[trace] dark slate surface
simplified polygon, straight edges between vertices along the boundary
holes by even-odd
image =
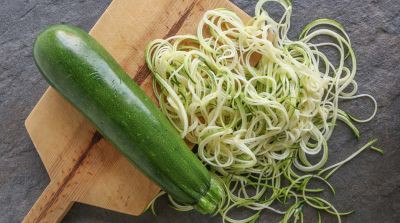
[[[359,63],[357,80],[360,87],[360,92],[373,94],[379,102],[379,113],[372,122],[358,125],[362,133],[362,138],[358,143],[344,125],[339,125],[330,144],[331,148],[330,163],[344,158],[370,138],[375,137],[379,139],[379,146],[386,150],[383,157],[369,151],[364,153],[342,169],[331,181],[338,191],[333,203],[341,210],[355,209],[356,213],[344,219],[344,222],[394,223],[400,221],[400,88],[400,4],[398,0],[365,0],[361,1],[345,0],[299,0],[294,2],[291,36],[295,36],[306,23],[316,18],[325,17],[336,19],[344,24],[352,40],[358,56]],[[34,38],[43,27],[56,23],[70,23],[89,30],[111,0],[65,1],[51,0],[0,0],[0,17],[0,223],[9,223],[20,222],[48,183],[49,179],[24,127],[25,119],[48,85],[39,74],[34,64],[31,51]],[[138,218],[84,205],[76,204],[62,221],[66,223],[73,222],[91,223],[120,222],[220,222],[219,217],[209,218],[193,212],[179,213],[169,208],[166,200],[162,199],[157,203],[158,217],[146,213]],[[342,105],[348,110],[365,116],[371,111],[367,110],[369,102],[363,100]],[[251,15],[256,1],[234,0],[236,4]],[[276,222],[276,217],[266,212],[259,222]],[[315,222],[314,213],[305,222]],[[326,222],[334,222],[333,218],[327,218]]]

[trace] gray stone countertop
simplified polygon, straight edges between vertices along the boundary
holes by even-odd
[[[375,96],[379,104],[379,111],[374,120],[368,123],[358,125],[362,134],[361,141],[355,140],[349,129],[342,125],[338,126],[330,143],[330,162],[341,160],[350,154],[371,138],[379,138],[378,146],[385,150],[384,157],[370,151],[365,152],[341,169],[331,180],[337,191],[336,197],[330,199],[341,210],[357,210],[353,215],[344,218],[344,222],[361,223],[391,223],[400,222],[400,1],[393,0],[294,0],[294,10],[290,35],[294,38],[304,25],[317,18],[328,17],[343,23],[351,38],[358,58],[358,74],[356,78],[361,93],[369,93]],[[0,9],[0,223],[15,223],[21,221],[49,182],[49,178],[33,145],[24,127],[24,120],[44,92],[48,85],[36,69],[31,53],[33,41],[38,32],[48,25],[58,23],[69,23],[89,30],[110,2],[110,0],[76,0],[70,1],[48,0],[1,0]],[[203,216],[195,212],[179,213],[169,207],[167,201],[164,197],[156,205],[158,216],[154,216],[148,212],[139,217],[135,217],[76,203],[64,219],[63,223],[76,222],[95,223],[111,222],[115,223],[132,222],[142,223],[155,222],[221,222],[220,218]],[[365,116],[370,105],[368,101],[359,100],[342,105],[349,111]],[[252,15],[256,0],[234,0],[234,3]],[[265,212],[259,222],[277,222],[277,217]],[[306,218],[306,222],[316,222],[314,215]],[[333,218],[327,217],[325,222],[335,222]],[[245,213],[236,213],[240,216]]]

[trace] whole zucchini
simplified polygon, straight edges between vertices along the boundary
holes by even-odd
[[[210,214],[215,212],[220,202],[223,191],[221,186],[209,173],[205,167],[190,150],[167,119],[145,93],[130,78],[106,50],[93,38],[81,29],[66,25],[55,25],[48,28],[38,36],[34,45],[34,56],[37,66],[50,85],[54,88],[91,121],[100,133],[145,174],[179,202],[195,206],[200,213]]]

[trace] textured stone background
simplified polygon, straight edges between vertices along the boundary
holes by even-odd
[[[375,137],[379,139],[379,146],[386,150],[383,157],[369,151],[365,152],[343,168],[331,181],[338,191],[333,203],[341,210],[355,209],[356,213],[344,219],[344,222],[394,223],[400,221],[400,120],[400,2],[396,0],[318,0],[294,0],[294,14],[292,20],[291,36],[295,36],[305,24],[316,18],[325,17],[336,19],[344,24],[352,40],[358,56],[359,63],[357,80],[360,87],[360,92],[373,94],[379,102],[379,113],[372,122],[358,125],[362,133],[362,138],[358,143],[344,125],[339,125],[330,143],[331,149],[330,161],[334,162],[344,158],[370,138]],[[49,179],[36,151],[29,138],[24,127],[24,120],[48,86],[35,67],[31,51],[34,38],[43,27],[56,23],[70,23],[89,30],[107,6],[111,0],[76,0],[72,1],[48,0],[0,0],[0,219],[0,223],[11,223],[20,222],[48,183]],[[164,198],[157,203],[158,217],[146,213],[138,218],[84,205],[76,204],[62,222],[79,222],[94,223],[111,222],[115,223],[124,222],[221,222],[218,217],[211,218],[200,215],[194,212],[178,213],[171,209]],[[369,108],[369,101],[361,101],[344,104],[345,109],[365,117],[370,111],[363,108]],[[234,0],[236,4],[251,15],[256,1]],[[266,213],[259,222],[276,222],[276,217]],[[308,217],[306,222],[315,222],[313,215]],[[326,222],[334,222],[333,218],[326,218]]]

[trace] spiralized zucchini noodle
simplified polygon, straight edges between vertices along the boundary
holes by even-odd
[[[177,35],[164,40],[158,39],[151,42],[146,51],[146,62],[154,77],[153,88],[161,109],[184,139],[193,144],[198,145],[198,156],[225,185],[226,199],[218,210],[224,222],[255,222],[264,208],[283,216],[281,222],[303,222],[302,206],[307,205],[319,210],[334,214],[341,223],[341,216],[349,213],[338,212],[332,204],[320,197],[321,189],[313,189],[308,186],[310,181],[321,181],[334,192],[333,188],[327,180],[335,171],[362,151],[371,147],[375,140],[369,142],[344,161],[327,167],[328,153],[327,142],[331,136],[338,120],[348,125],[359,138],[359,132],[353,122],[367,122],[375,116],[377,109],[377,104],[374,98],[367,94],[357,94],[358,87],[354,79],[356,72],[356,58],[348,36],[341,24],[333,20],[323,19],[316,20],[305,26],[298,40],[289,40],[288,35],[292,10],[291,2],[284,0],[260,0],[255,9],[255,16],[249,21],[245,23],[233,12],[226,9],[218,9],[207,11],[198,26],[196,35]],[[369,118],[363,119],[354,118],[338,107],[339,101],[359,98],[368,97],[374,104],[373,114]],[[284,10],[282,17],[275,21],[264,8],[266,2],[278,2]],[[230,216],[230,210],[243,206],[256,212],[245,219],[235,219]],[[177,210],[190,211],[192,207],[179,204],[171,198],[172,204]],[[334,61],[322,48],[327,48],[336,52],[338,60]],[[326,41],[317,40],[322,36],[328,37]],[[371,149],[381,152],[377,147]]]

